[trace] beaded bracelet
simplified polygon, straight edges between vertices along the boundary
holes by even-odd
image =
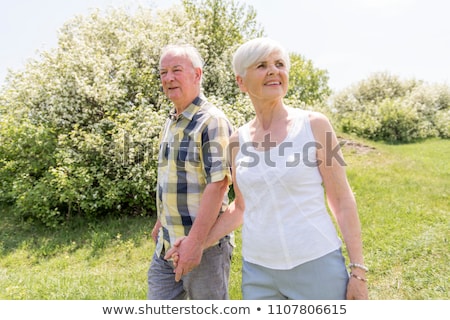
[[[350,276],[355,278],[361,281],[365,282],[369,281],[367,279],[359,276],[352,273],[350,273]]]
[[[350,263],[348,266],[348,268],[358,268],[363,270],[367,272],[370,270],[364,265],[356,263]]]

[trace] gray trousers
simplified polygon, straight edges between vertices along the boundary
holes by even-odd
[[[179,282],[175,282],[175,276],[172,262],[166,260],[154,253],[148,272],[148,300],[229,300],[228,287],[231,258],[233,248],[228,237],[221,239],[219,244],[204,250],[200,264],[189,273],[183,276]]]

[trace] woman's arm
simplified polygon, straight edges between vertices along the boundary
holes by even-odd
[[[322,177],[328,204],[331,211],[337,222],[347,249],[348,255],[351,263],[364,266],[362,242],[360,222],[358,215],[356,202],[347,178],[345,168],[346,165],[335,133],[328,119],[323,115],[319,113],[311,113],[310,120],[312,130],[317,143],[317,161],[320,173]],[[350,278],[347,290],[347,299],[368,299],[368,293],[365,278],[365,270],[359,267],[352,269],[353,276]]]

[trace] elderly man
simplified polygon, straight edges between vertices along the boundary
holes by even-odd
[[[228,299],[228,284],[232,249],[231,235],[227,235],[212,247],[204,248],[206,238],[212,226],[228,204],[228,187],[231,182],[230,169],[226,159],[226,151],[233,128],[225,115],[208,101],[201,91],[203,61],[197,50],[193,46],[184,45],[164,47],[160,59],[160,76],[164,92],[174,105],[161,134],[160,143],[157,190],[157,202],[158,218],[151,235],[156,242],[156,249],[152,259],[148,273],[148,298],[154,300],[185,299]],[[185,237],[178,247],[179,258],[175,267],[171,261],[164,258],[165,254],[179,237]]]

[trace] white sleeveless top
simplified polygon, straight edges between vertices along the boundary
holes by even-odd
[[[236,159],[236,180],[245,202],[244,221],[242,231],[242,253],[244,260],[269,268],[287,270],[306,262],[321,257],[341,247],[341,242],[325,205],[324,192],[322,185],[322,179],[316,164],[316,147],[314,138],[311,130],[307,111],[294,108],[295,118],[284,141],[268,151],[258,151],[253,147],[250,136],[249,125],[245,125],[239,129],[239,137],[240,147]]]

